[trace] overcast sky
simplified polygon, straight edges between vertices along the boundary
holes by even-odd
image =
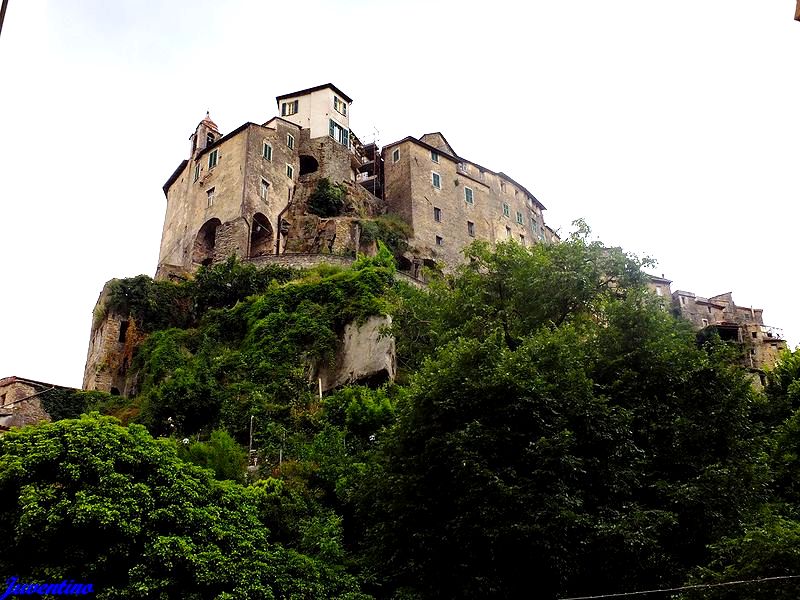
[[[189,150],[189,136],[207,109],[224,134],[247,121],[262,122],[277,114],[274,96],[331,81],[354,99],[350,123],[361,140],[385,144],[409,135],[441,130],[459,155],[509,175],[530,189],[547,208],[546,222],[563,233],[581,216],[604,242],[660,261],[654,272],[674,279],[673,287],[708,296],[732,290],[737,304],[765,308],[765,322],[782,327],[793,346],[800,340],[797,264],[800,175],[800,23],[793,21],[795,0],[574,0],[530,0],[526,2],[348,1],[312,2],[89,0],[10,0],[0,42],[0,266],[0,377],[12,375],[80,387],[94,304],[105,280],[155,272],[166,201],[160,188]]]

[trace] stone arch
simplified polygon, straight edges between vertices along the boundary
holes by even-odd
[[[268,218],[263,213],[257,213],[253,216],[250,239],[250,249],[249,256],[250,258],[267,255],[272,253],[273,241],[274,240],[273,229]]]
[[[299,176],[306,175],[315,172],[319,169],[319,163],[317,159],[310,155],[301,154],[299,157],[300,167]]]
[[[212,218],[202,225],[196,237],[193,248],[192,259],[193,263],[207,266],[211,264],[213,260],[216,243],[216,235],[218,227],[222,224],[218,218]]]

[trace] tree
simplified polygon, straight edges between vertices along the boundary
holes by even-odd
[[[142,426],[121,427],[112,419],[95,415],[10,432],[0,439],[0,531],[5,542],[0,549],[0,569],[25,581],[60,581],[67,578],[92,582],[99,598],[216,598],[221,599],[311,597],[361,598],[355,580],[344,573],[341,567],[274,542],[262,519],[262,506],[269,502],[265,489],[215,481],[206,470],[181,462],[172,443],[152,439]]]
[[[397,410],[398,421],[382,439],[379,460],[362,486],[360,517],[370,524],[363,548],[383,579],[382,595],[402,589],[429,598],[526,597],[534,588],[538,598],[620,591],[681,583],[691,568],[708,557],[706,546],[733,532],[764,498],[765,476],[749,415],[756,398],[743,372],[732,365],[723,347],[698,348],[691,328],[670,316],[645,288],[637,260],[574,236],[564,244],[527,249],[515,244],[500,245],[495,255],[479,245],[468,251],[474,261],[430,294],[397,328],[401,337],[413,317],[434,342]]]

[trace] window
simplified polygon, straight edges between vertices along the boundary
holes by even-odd
[[[507,238],[510,239],[512,238],[512,231],[510,227],[506,226],[506,230]]]
[[[535,219],[531,218],[531,230],[534,235],[537,233],[537,223]]]
[[[525,237],[523,234],[519,234],[519,240],[520,242],[524,247],[525,243]]]
[[[291,179],[293,179],[293,166],[289,164],[286,164],[286,175]]]
[[[501,181],[500,183],[501,191],[504,192],[506,191],[506,186],[505,182]]]
[[[392,154],[392,159],[394,163],[397,163],[399,161],[400,157],[400,153],[399,149],[395,149]]]
[[[485,180],[485,173],[482,169],[479,173],[479,178],[481,182],[484,182]]]
[[[208,190],[207,191],[207,207],[211,207],[213,204],[215,193],[215,188],[213,187]]]
[[[129,326],[129,320],[123,320],[120,324],[120,328],[118,338],[118,342],[123,343],[127,340],[127,333]]]
[[[514,194],[515,198],[518,197],[519,192],[516,188],[514,191]]]
[[[347,103],[335,96],[334,97],[334,109],[341,114],[345,116],[347,115]]]
[[[199,162],[195,164],[194,176],[193,181],[196,182],[198,181],[200,173],[200,170],[201,166]]]
[[[287,134],[287,145],[290,149],[294,149],[294,145],[295,141],[294,137],[290,134]]]
[[[457,168],[458,171],[462,173],[468,174],[469,172],[469,168],[467,163],[458,163]]]
[[[443,239],[442,237],[437,235],[435,238],[436,244],[438,246],[442,246],[443,244]]]
[[[281,116],[289,116],[298,113],[298,107],[299,101],[295,99],[294,101],[286,102],[282,103]]]
[[[752,337],[753,338],[757,338],[757,331],[756,333],[755,331],[751,333]]]
[[[263,156],[266,160],[271,161],[272,159],[272,147],[270,144],[265,141],[263,145]]]
[[[215,167],[218,161],[218,152],[215,148],[209,155],[208,162],[208,168],[211,169]]]
[[[439,156],[438,152],[431,150],[430,155],[431,153],[431,159],[433,162],[438,164],[439,162]]]
[[[213,143],[215,140],[213,133],[208,133],[207,136],[207,142],[206,144],[207,146],[213,144]]]
[[[467,223],[467,227],[468,235],[472,237],[475,237],[475,227],[473,222],[469,221]]]
[[[467,204],[473,204],[474,202],[474,193],[472,189],[468,187],[465,187],[464,190],[465,196],[465,200]]]
[[[686,297],[682,296],[680,298],[680,304],[685,306],[686,304]]]
[[[509,217],[510,215],[510,208],[508,204],[507,203],[503,203],[502,207],[503,211],[503,216],[505,217]]]
[[[663,292],[661,287],[660,286],[656,286],[656,294],[659,296],[663,296]]]
[[[523,216],[523,215],[521,212],[517,211],[516,214],[516,222],[521,225],[524,223]]]
[[[709,323],[709,322],[707,319],[703,318],[702,320],[701,318],[702,326],[703,328],[708,327]]]
[[[437,207],[434,207],[433,212],[434,216],[434,220],[437,222],[441,222],[441,209]]]
[[[349,134],[348,130],[337,123],[331,119],[329,121],[329,136],[331,137],[339,143],[349,148]]]
[[[432,172],[432,184],[434,188],[441,189],[441,178],[439,174],[435,172]]]
[[[260,197],[264,200],[266,201],[268,196],[268,192],[270,184],[266,180],[262,179],[261,178],[260,191]]]

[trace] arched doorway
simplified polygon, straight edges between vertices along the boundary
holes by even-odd
[[[317,159],[312,156],[308,155],[299,155],[300,168],[299,175],[301,176],[315,172],[318,170],[319,166]]]
[[[217,228],[221,225],[221,220],[214,218],[206,222],[200,229],[194,243],[192,255],[192,263],[208,266],[213,262]]]
[[[250,239],[250,251],[249,255],[251,258],[271,254],[273,243],[273,229],[267,217],[261,213],[256,213],[253,217]]]

